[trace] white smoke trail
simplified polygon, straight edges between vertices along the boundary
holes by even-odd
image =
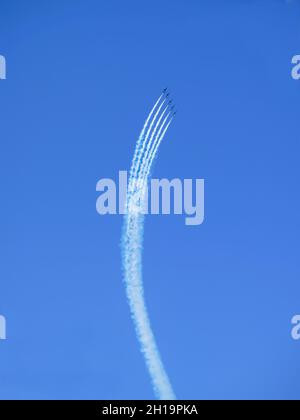
[[[140,144],[137,144],[136,151],[137,156],[137,160],[133,165],[133,177],[136,177],[138,171],[140,167],[140,162],[143,156],[145,149],[147,143],[152,129],[159,114],[163,106],[166,101],[166,99],[163,100],[163,101],[156,112],[152,120],[145,136],[145,132],[142,131],[139,138],[141,140]],[[151,113],[150,113],[146,122],[145,125],[147,128],[147,121],[149,122],[151,117]],[[153,109],[153,114],[156,108],[156,104]],[[157,104],[159,103],[160,99],[155,103]]]
[[[141,349],[145,359],[152,381],[155,393],[160,400],[172,400],[176,399],[170,382],[163,365],[152,330],[144,298],[144,293],[142,277],[142,255],[144,222],[144,216],[143,214],[145,194],[145,182],[141,183],[140,174],[145,172],[145,168],[149,168],[149,159],[153,155],[149,155],[142,167],[142,159],[149,140],[149,135],[162,106],[159,108],[152,120],[146,136],[145,135],[147,127],[161,98],[151,112],[145,124],[137,144],[131,171],[129,182],[127,198],[127,212],[125,219],[122,241],[123,265],[127,296]],[[160,143],[172,120],[169,122],[159,140]],[[162,132],[161,126],[157,136]],[[160,125],[156,125],[155,133]]]
[[[158,120],[156,125],[153,130],[151,137],[147,144],[146,150],[145,150],[144,154],[140,167],[141,173],[138,173],[138,178],[140,179],[144,177],[141,175],[143,172],[147,162],[149,162],[149,150],[150,150],[153,143],[153,140],[161,124],[161,122],[164,116],[168,109],[168,105],[161,114],[159,120]]]
[[[138,159],[141,145],[143,140],[144,140],[145,133],[148,126],[150,120],[155,110],[163,96],[163,93],[158,99],[154,106],[153,107],[145,123],[138,140],[137,143],[134,155],[132,167],[132,171],[133,169],[135,171],[130,175],[132,176],[136,176],[136,172],[137,164]]]
[[[155,159],[157,155],[158,149],[165,136],[168,129],[172,122],[173,118],[171,118],[171,119],[164,130],[157,143],[154,151],[151,157],[150,158],[149,164],[146,170],[146,177],[149,177],[151,172],[152,167],[154,160]]]
[[[147,182],[148,177],[149,177],[152,165],[156,155],[157,155],[158,149],[173,119],[173,117],[172,117],[167,125],[166,124],[168,120],[170,117],[171,113],[168,113],[168,114],[161,125],[159,130],[152,145],[146,162],[142,169],[142,171],[140,177],[143,182]]]

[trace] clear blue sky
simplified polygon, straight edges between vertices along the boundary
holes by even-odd
[[[300,312],[299,216],[300,212],[299,117],[300,83],[291,79],[291,58],[300,52],[300,2],[277,0],[231,0],[227,1],[195,0],[109,0],[0,1],[0,53],[7,58],[7,81],[0,81],[1,162],[0,314],[6,316],[8,341],[0,341],[0,398],[143,399],[154,398],[150,383],[136,340],[122,283],[120,253],[121,217],[102,217],[96,214],[96,182],[103,177],[115,177],[120,170],[129,168],[136,139],[150,106],[163,88],[168,85],[176,101],[178,114],[162,147],[155,169],[155,177],[206,178],[206,220],[201,227],[186,227],[182,217],[151,216],[146,221],[144,261],[146,298],[162,356],[178,397],[194,399],[209,398],[300,398],[300,343],[291,339],[291,317]]]

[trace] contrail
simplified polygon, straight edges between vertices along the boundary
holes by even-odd
[[[124,223],[122,241],[122,250],[124,277],[127,295],[137,335],[153,385],[156,396],[162,400],[176,400],[175,394],[163,365],[152,330],[144,298],[144,291],[142,277],[142,255],[144,223],[144,215],[143,215],[145,196],[145,187],[148,181],[148,177],[144,174],[149,172],[154,158],[153,153],[148,153],[151,144],[155,135],[155,154],[158,150],[158,147],[166,133],[167,130],[173,119],[171,119],[162,133],[166,120],[161,124],[162,117],[160,117],[149,140],[150,133],[160,112],[165,101],[165,99],[157,110],[157,108],[163,96],[163,94],[158,100],[149,115],[146,121],[137,143],[131,170],[127,195],[126,212]],[[145,172],[148,167],[149,171]]]
[[[141,165],[141,171],[143,171],[146,165],[149,161],[149,151],[153,143],[153,140],[158,130],[161,125],[161,122],[164,116],[168,109],[168,107],[167,105],[161,114],[159,119],[154,129],[153,130],[150,140],[149,140],[145,151],[144,154]],[[141,178],[140,174],[137,178]],[[146,139],[145,143],[147,141]]]
[[[137,176],[135,170],[137,166],[137,162],[141,145],[143,140],[144,140],[144,136],[150,120],[155,110],[163,96],[163,93],[158,99],[154,106],[153,107],[145,123],[140,135],[137,143],[133,160],[132,169],[134,169],[134,171],[133,175]]]
[[[166,99],[163,100],[156,112],[152,120],[145,136],[145,132],[150,120],[152,115],[155,111],[160,101],[161,96],[156,103],[149,115],[144,126],[144,128],[141,133],[139,138],[140,142],[138,141],[136,148],[135,154],[137,155],[137,158],[135,162],[134,161],[132,166],[133,172],[133,176],[135,177],[137,176],[137,172],[140,166],[140,160],[142,159],[148,139],[150,135],[151,131],[160,112],[166,100]]]
[[[170,118],[171,113],[168,113],[168,114],[161,125],[159,130],[151,147],[146,164],[143,166],[141,176],[142,179],[147,180],[150,174],[151,168],[154,160],[157,155],[158,149],[173,119],[173,117]],[[169,119],[169,121],[167,125],[166,124]]]

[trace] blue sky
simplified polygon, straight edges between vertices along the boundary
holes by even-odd
[[[178,114],[165,140],[155,167],[155,177],[204,178],[206,183],[205,223],[198,227],[185,227],[183,216],[148,216],[145,228],[144,276],[147,302],[153,326],[165,365],[178,397],[182,399],[300,398],[300,343],[291,339],[291,317],[300,313],[299,218],[300,209],[299,122],[300,81],[291,79],[291,58],[300,52],[300,1],[262,0],[199,1],[193,0],[136,1],[56,0],[49,2],[0,1],[0,53],[7,58],[7,80],[0,81],[1,149],[0,182],[2,199],[1,214],[0,314],[7,318],[7,341],[0,341],[0,398],[43,399],[143,399],[154,398],[146,369],[136,341],[122,282],[120,254],[121,217],[100,217],[95,210],[97,181],[103,177],[116,177],[119,170],[129,169],[136,139],[151,105],[165,86],[169,87],[177,104]]]

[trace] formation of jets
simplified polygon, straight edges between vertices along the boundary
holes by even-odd
[[[164,88],[166,89],[163,89],[163,93],[167,99],[168,98],[170,97],[170,93],[168,92],[168,88]],[[174,111],[173,114],[171,115],[175,116],[177,114],[177,110],[175,110],[174,112],[175,106],[174,104],[171,108],[171,111]],[[171,105],[173,101],[171,98],[168,103],[168,105]]]

